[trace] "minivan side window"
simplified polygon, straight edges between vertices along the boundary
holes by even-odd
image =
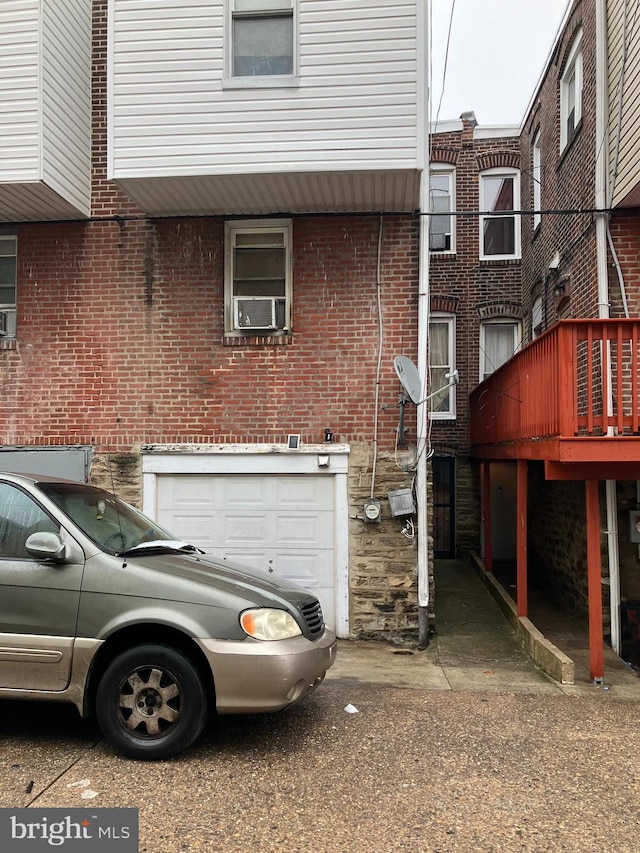
[[[37,532],[59,532],[59,527],[41,507],[34,502],[32,498],[16,487],[8,483],[0,483],[0,559],[30,559],[26,549],[26,541],[31,534]]]

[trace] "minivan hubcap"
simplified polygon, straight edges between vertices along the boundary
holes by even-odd
[[[121,682],[118,699],[118,708],[121,721],[127,730],[139,737],[152,738],[164,735],[177,721],[181,712],[181,693],[179,685],[173,676],[168,672],[155,667],[142,667],[133,671]]]

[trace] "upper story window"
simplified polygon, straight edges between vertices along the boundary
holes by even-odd
[[[483,172],[480,177],[480,209],[486,213],[480,216],[480,258],[494,260],[516,258],[520,258],[520,217],[514,212],[520,208],[520,187],[518,170],[495,168]]]
[[[15,338],[16,334],[17,273],[17,236],[0,234],[0,340],[8,338]]]
[[[253,85],[265,80],[273,84],[279,82],[276,78],[290,78],[296,74],[296,0],[228,0],[227,31],[227,78]]]
[[[456,408],[455,385],[450,384],[450,377],[455,369],[455,317],[451,315],[444,315],[433,314],[429,323],[429,381],[428,394],[432,395],[429,407],[432,420],[451,420],[456,418]]]
[[[455,252],[455,237],[454,218],[451,214],[455,205],[455,170],[449,167],[430,166],[429,179],[429,249],[434,252]]]
[[[583,65],[582,42],[582,30],[580,30],[575,37],[565,65],[565,69],[560,82],[560,114],[561,118],[560,139],[560,148],[561,152],[572,141],[582,117],[583,99]]]
[[[541,215],[539,211],[541,210],[541,185],[542,173],[541,164],[542,160],[541,155],[541,148],[540,133],[538,132],[533,142],[532,159],[533,204],[534,212],[533,221],[534,229],[537,228],[541,221]]]
[[[269,335],[290,330],[291,322],[292,267],[291,258],[291,220],[245,220],[227,222],[225,226],[225,333],[234,335]]]
[[[519,322],[511,320],[483,322],[480,328],[480,382],[485,379],[513,356],[520,346],[521,340],[521,326]]]

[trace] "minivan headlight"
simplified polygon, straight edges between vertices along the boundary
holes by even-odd
[[[240,616],[240,624],[245,633],[258,640],[280,640],[297,636],[302,633],[300,627],[296,621],[287,611],[269,608],[261,608],[243,611]]]

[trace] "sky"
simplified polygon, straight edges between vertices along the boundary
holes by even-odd
[[[432,96],[431,121],[457,120],[462,112],[473,111],[480,126],[520,124],[548,57],[567,5],[567,0],[431,0],[432,28]],[[448,34],[452,8],[453,14],[444,88],[442,84]]]

